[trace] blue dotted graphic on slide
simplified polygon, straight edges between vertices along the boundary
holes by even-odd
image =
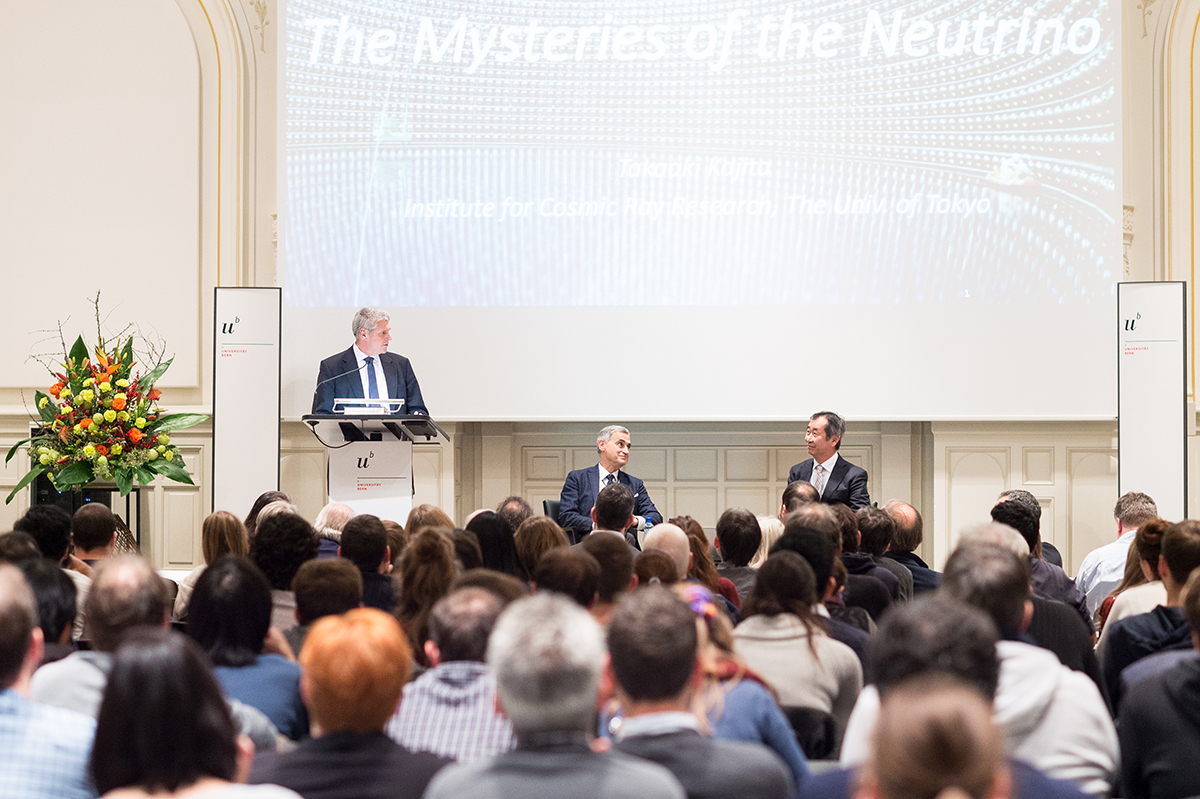
[[[286,24],[286,300],[291,306],[432,306],[751,305],[873,303],[1080,303],[1111,299],[1120,268],[1117,12],[1110,0],[992,2],[913,0],[908,2],[647,0],[638,3],[289,0]]]

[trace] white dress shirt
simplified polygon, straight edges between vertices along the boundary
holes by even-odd
[[[368,356],[359,349],[356,343],[353,348],[359,367],[359,375],[361,380],[364,398],[370,398],[368,369],[364,367],[366,357],[373,357],[372,367],[376,375],[378,399],[390,399],[388,392],[387,383],[382,366],[380,355]]]
[[[838,454],[836,451],[829,459],[822,463],[818,464],[814,463],[813,471],[810,477],[810,484],[818,488],[818,475],[817,466],[819,465],[825,469],[824,479],[826,484],[820,487],[822,495],[827,486],[832,473],[832,471],[838,460]]]

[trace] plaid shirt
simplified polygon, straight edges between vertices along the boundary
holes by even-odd
[[[97,796],[88,774],[88,764],[95,731],[95,722],[86,716],[70,711],[30,702],[11,689],[0,691],[0,796],[4,799],[69,799]]]
[[[405,688],[403,700],[397,712],[388,723],[386,733],[398,743],[411,751],[427,751],[462,762],[471,762],[509,751],[515,746],[511,724],[494,711],[495,679],[485,663],[469,661],[452,661],[440,665],[426,672]]]

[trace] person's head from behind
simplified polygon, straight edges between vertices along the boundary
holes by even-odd
[[[898,551],[913,552],[923,543],[923,521],[921,516],[914,506],[900,500],[893,499],[887,502],[884,509],[892,519],[895,525],[895,530],[893,540],[893,548]]]
[[[301,566],[291,586],[296,598],[297,621],[301,625],[310,625],[324,616],[341,614],[361,606],[363,591],[362,572],[351,562],[342,558],[327,558],[308,561]]]
[[[914,679],[894,689],[883,701],[872,739],[872,750],[861,772],[855,799],[1005,799],[1010,795],[1011,783],[1004,758],[1004,735],[993,721],[991,705],[971,687],[944,675]]]
[[[1113,515],[1122,533],[1138,527],[1142,524],[1158,516],[1156,504],[1149,495],[1139,492],[1128,492],[1120,497],[1114,507]]]
[[[1139,564],[1147,581],[1157,580],[1161,578],[1158,568],[1162,547],[1162,540],[1166,532],[1172,526],[1170,522],[1157,517],[1138,525],[1133,547],[1138,556]]]
[[[448,528],[453,529],[455,526],[453,520],[442,509],[430,504],[422,504],[412,508],[403,526],[410,537],[425,527]]]
[[[170,597],[166,581],[160,577],[146,558],[135,555],[123,555],[104,559],[94,568],[92,584],[85,601],[88,634],[93,648],[105,652],[113,651],[123,636],[136,627],[146,626],[162,628],[169,621]]]
[[[77,612],[77,598],[75,585],[65,572],[50,561],[40,556],[21,562],[18,566],[36,597],[40,626],[46,643],[67,643],[70,639],[72,624]]]
[[[1040,549],[1041,540],[1040,535],[1040,513],[1035,513],[1028,503],[1011,498],[999,502],[990,510],[993,521],[1013,527],[1024,538],[1032,553],[1036,556]]]
[[[723,562],[731,566],[743,567],[748,566],[758,549],[762,539],[762,532],[757,519],[753,513],[743,508],[730,508],[720,515],[716,525],[716,538]]]
[[[685,579],[690,570],[692,555],[691,546],[686,533],[682,528],[672,523],[664,523],[653,527],[645,536],[643,543],[643,551],[655,549],[665,552],[673,561],[680,579]]]
[[[557,547],[568,547],[569,543],[563,530],[553,519],[545,516],[534,516],[525,520],[515,532],[515,541],[518,557],[527,575],[532,575],[537,563],[546,552]]]
[[[479,588],[489,592],[498,598],[504,607],[519,599],[527,597],[530,593],[527,585],[513,576],[482,568],[477,568],[462,572],[452,582],[450,590],[455,591],[465,588]]]
[[[190,605],[187,632],[218,666],[241,667],[253,664],[262,651],[270,624],[272,605],[271,587],[264,575],[252,562],[240,556],[227,555],[220,558],[202,573],[196,584]]]
[[[476,514],[467,522],[466,529],[476,537],[479,543],[483,567],[492,569],[524,579],[528,577],[520,560],[512,529],[503,517],[490,510],[485,510]]]
[[[553,549],[545,553],[535,568],[532,580],[537,593],[552,592],[563,595],[586,609],[596,601],[601,573],[601,566],[592,555],[580,548],[567,547]]]
[[[876,507],[868,506],[860,509],[856,512],[858,528],[861,536],[860,547],[862,551],[875,557],[880,557],[892,547],[895,533],[895,523],[892,518],[885,510]]]
[[[585,536],[581,545],[582,549],[595,558],[600,567],[600,572],[597,588],[597,602],[606,605],[616,603],[621,596],[635,587],[634,572],[634,564],[635,556],[629,545],[620,537],[606,534]]]
[[[781,518],[805,505],[820,502],[820,494],[812,484],[806,481],[797,481],[787,484],[781,498],[780,516]]]
[[[938,674],[951,676],[969,684],[990,702],[997,689],[1000,665],[996,647],[999,635],[995,624],[987,614],[948,595],[939,592],[916,597],[912,602],[898,606],[884,616],[868,647],[866,679],[885,697],[894,688],[913,678]]]
[[[794,614],[807,623],[811,615],[811,608],[818,600],[813,569],[804,558],[790,550],[779,550],[772,554],[760,569],[749,599],[744,603],[743,618],[761,615],[772,617],[782,614]]]
[[[218,510],[206,517],[202,525],[202,553],[206,564],[210,565],[223,555],[230,554],[245,556],[249,554],[249,540],[244,523],[228,511]]]
[[[269,581],[274,590],[288,591],[299,567],[305,562],[317,557],[320,544],[310,524],[298,515],[291,513],[280,513],[259,519],[256,533],[250,543],[250,558]]]
[[[244,522],[248,536],[252,537],[255,533],[258,517],[266,506],[276,502],[291,503],[290,496],[279,490],[269,490],[259,495],[254,502]]]
[[[35,541],[43,556],[55,562],[60,562],[66,557],[71,543],[71,516],[64,510],[56,505],[48,504],[39,504],[33,506],[13,524],[13,530],[29,534]]]
[[[533,508],[524,498],[517,496],[509,496],[497,506],[496,513],[508,523],[511,530],[516,534],[522,524],[535,516]]]
[[[412,657],[408,642],[398,622],[390,615],[374,608],[359,608],[338,616],[327,616],[315,622],[306,639],[298,660],[302,669],[301,692],[314,726],[323,734],[342,732],[379,732],[395,711],[411,669]]]
[[[9,564],[0,564],[0,690],[8,689],[24,676],[30,675],[41,659],[44,637],[39,626],[38,605],[33,592],[19,569]]]
[[[425,644],[426,654],[430,663],[436,665],[447,662],[464,661],[484,662],[489,638],[498,618],[506,605],[498,596],[482,588],[472,587],[454,590],[435,604],[429,618],[429,638]]]
[[[360,514],[347,521],[342,530],[339,552],[339,556],[354,564],[363,573],[383,573],[390,560],[390,554],[386,529],[378,517],[368,514]]]
[[[1020,557],[1011,550],[994,544],[967,542],[958,545],[947,561],[943,575],[942,588],[949,596],[985,612],[992,620],[1003,638],[1014,638],[1027,627],[1032,613],[1032,605],[1029,600],[1031,573],[1028,559]]]
[[[614,482],[599,491],[593,510],[593,527],[600,530],[623,531],[633,522],[635,500],[632,490],[626,484]]]
[[[632,595],[618,607],[611,620],[607,635],[611,673],[623,705],[628,709],[641,703],[672,704],[685,710],[703,672],[698,666],[698,642],[697,619],[691,608],[670,590],[655,585]]]
[[[0,563],[18,564],[31,559],[42,559],[44,556],[33,537],[26,532],[16,531],[11,531],[0,534]]]
[[[783,522],[776,516],[758,516],[757,520],[762,534],[760,545],[749,564],[753,568],[759,568],[769,555],[770,549],[783,533],[784,529]]]
[[[236,728],[224,698],[205,655],[196,644],[179,634],[164,630],[139,630],[126,637],[115,653],[98,717],[96,738],[91,758],[91,769],[98,791],[103,793],[124,787],[139,787],[150,793],[173,792],[207,778],[234,782],[241,767],[248,768],[252,751],[239,751]]]
[[[818,595],[817,601],[823,601],[832,589],[832,579],[836,554],[836,549],[830,537],[825,533],[793,524],[775,544],[771,553],[790,551],[802,557],[812,569],[815,588]]]
[[[1180,592],[1192,573],[1200,566],[1200,521],[1185,520],[1171,526],[1163,536],[1160,555],[1159,572],[1169,596]]]
[[[488,645],[487,660],[496,676],[498,700],[518,736],[542,732],[594,732],[599,682],[605,648],[601,629],[586,611],[565,597],[549,594],[540,594],[514,603],[499,618]]]
[[[447,593],[455,576],[454,549],[448,530],[436,528],[423,528],[409,540],[401,566],[401,581],[404,588],[402,595],[402,609],[414,610],[431,608],[435,602]]]
[[[647,549],[636,556],[634,560],[634,570],[638,587],[642,588],[654,585],[671,586],[676,584],[681,580],[674,560],[665,551],[654,549]]]
[[[1192,634],[1193,648],[1200,652],[1200,570],[1194,570],[1181,592],[1181,604]]]
[[[104,504],[97,502],[90,502],[77,509],[72,517],[72,537],[77,550],[83,553],[100,553],[114,545],[117,523],[112,511]]]
[[[313,526],[316,531],[341,532],[347,522],[355,516],[354,510],[349,506],[343,503],[331,502],[322,508],[314,521]]]
[[[836,549],[851,552],[857,551],[858,541],[857,521],[854,512],[844,505],[808,504],[787,515],[783,520],[785,531],[801,528],[815,530],[826,534],[834,544]]]

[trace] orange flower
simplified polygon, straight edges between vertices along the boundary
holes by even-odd
[[[95,448],[97,454],[103,456],[107,456],[109,452],[108,446],[102,445],[97,445]]]
[[[126,409],[126,401],[125,397],[118,396],[113,398],[112,406],[113,410],[120,411]]]
[[[133,428],[128,431],[127,435],[128,439],[136,444],[141,441],[145,434],[140,430],[136,428]]]
[[[89,427],[92,423],[92,418],[83,418],[79,423],[81,428],[85,429]]]
[[[65,386],[62,382],[57,383],[49,389],[49,393],[56,398],[58,398],[62,389]]]

